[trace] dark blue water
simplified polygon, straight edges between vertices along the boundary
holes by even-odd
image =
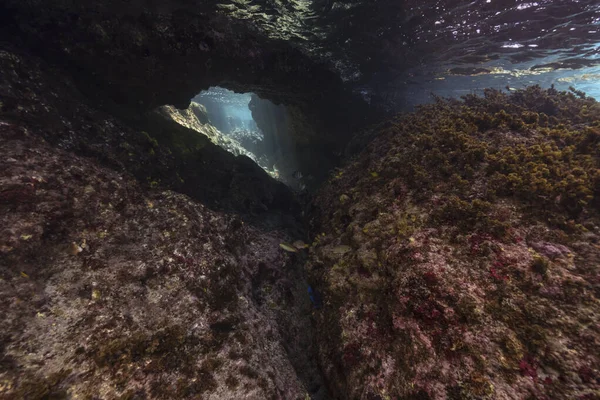
[[[406,57],[395,64],[404,66],[396,74],[384,73],[369,82],[362,90],[373,90],[391,98],[402,108],[430,100],[430,93],[452,97],[477,92],[486,87],[515,89],[534,84],[566,90],[571,86],[600,100],[600,2],[596,0],[541,0],[537,1],[493,0],[477,0],[472,2],[456,1],[415,1],[408,7],[410,16],[405,24],[415,20],[405,42],[395,43],[398,56]]]
[[[283,1],[257,0],[219,0],[217,6],[221,13],[238,20],[249,21],[269,37],[284,40],[314,57],[326,63],[367,100],[382,103],[391,108],[404,109],[431,99],[430,93],[454,97],[478,91],[486,87],[517,88],[537,83],[546,88],[554,84],[559,90],[572,86],[600,99],[600,0],[292,0]]]

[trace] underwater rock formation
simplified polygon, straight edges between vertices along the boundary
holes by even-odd
[[[0,397],[20,399],[68,398],[249,398],[304,398],[309,393],[317,398],[325,389],[311,350],[313,346],[309,316],[310,306],[299,256],[287,255],[278,245],[302,236],[293,194],[245,157],[235,157],[196,132],[152,112],[136,126],[94,108],[62,71],[31,55],[6,48],[0,52],[0,131],[0,311],[3,323],[0,333]]]
[[[229,137],[237,141],[244,148],[261,159],[265,166],[270,164],[269,160],[269,156],[266,154],[263,141],[263,137],[262,133],[256,130],[253,130],[237,128],[230,132]]]
[[[233,105],[238,106],[243,109],[245,100],[250,95],[240,95],[222,88],[211,88],[202,92],[192,99],[192,104],[197,104],[205,109],[206,113],[211,125],[215,126],[221,132],[228,134],[234,129],[243,125],[241,120],[236,120],[231,114],[231,109],[227,109],[225,105]]]
[[[248,157],[265,169],[267,167],[262,165],[257,157],[243,146],[235,139],[224,134],[212,125],[207,122],[203,123],[198,119],[196,110],[201,110],[201,105],[192,102],[190,106],[187,110],[179,110],[172,106],[162,106],[157,109],[157,113],[167,118],[172,120],[185,127],[193,130],[209,138],[212,143],[222,148],[237,157],[241,155]]]
[[[298,331],[311,332],[306,312],[310,309],[299,266],[277,244],[290,239],[284,231],[263,231],[245,224],[239,217],[215,212],[183,195],[164,190],[145,190],[129,175],[110,170],[89,159],[52,147],[35,132],[16,124],[0,120],[0,275],[1,344],[0,397],[19,399],[75,398],[146,398],[265,399],[270,398],[303,399],[310,389],[315,393],[323,386],[313,361],[309,359],[312,335],[297,335]]]
[[[461,101],[441,100],[378,126],[363,136],[373,138],[365,150],[331,177],[313,202],[312,229],[315,238],[307,267],[312,285],[322,291],[323,305],[317,316],[320,363],[335,398],[366,399],[592,399],[600,396],[600,184],[600,103],[581,94],[532,87],[509,94],[487,89],[484,97],[467,96]]]
[[[193,113],[201,124],[209,124],[212,122],[209,120],[207,108],[200,104],[192,101],[190,104],[189,108]]]
[[[508,94],[493,90],[458,101],[438,100],[414,113],[383,122],[407,84],[419,82],[410,68],[447,70],[447,76],[485,74],[502,55],[515,62],[551,53],[558,61],[530,67],[530,71],[597,64],[594,34],[582,27],[597,23],[597,1],[531,3],[499,2],[447,2],[448,7],[431,7],[433,1],[376,1],[100,0],[92,3],[69,0],[0,0],[0,397],[22,399],[76,398],[139,399],[435,399],[597,399],[600,395],[600,277],[600,105],[579,92],[565,93],[534,87]],[[217,85],[241,93],[255,93],[252,113],[265,133],[268,162],[309,188],[297,195],[243,155],[235,156],[214,144],[222,139],[208,127],[209,113],[189,100],[201,91]],[[527,14],[546,10],[548,18],[529,24],[516,17],[524,5]],[[298,200],[323,184],[308,207]],[[342,161],[344,154],[357,156],[331,175],[329,170]],[[553,54],[567,45],[569,58],[581,51],[580,61]],[[503,42],[522,30],[524,44]],[[315,242],[305,247],[307,219]],[[526,46],[527,53],[512,53],[514,46]],[[373,121],[379,124],[356,135]]]
[[[128,120],[95,108],[89,99],[82,95],[66,73],[29,54],[7,49],[0,52],[0,71],[5,78],[0,84],[0,115],[8,121],[17,121],[36,131],[53,144],[81,155],[95,158],[106,166],[131,173],[141,182],[153,187],[165,187],[187,194],[213,208],[237,212],[258,223],[277,224],[280,219],[294,223],[296,213],[299,208],[290,191],[285,185],[270,179],[268,174],[247,157],[236,157],[211,142],[209,138],[164,117],[153,111]]]
[[[102,0],[91,6],[62,0],[22,1],[5,0],[0,3],[0,34],[16,47],[31,49],[35,54],[67,70],[80,91],[102,109],[126,118],[146,113],[166,104],[185,110],[195,95],[212,86],[220,86],[241,93],[253,93],[277,103],[294,106],[304,120],[319,121],[318,136],[343,147],[352,130],[374,120],[368,104],[350,90],[324,61],[311,57],[290,43],[271,37],[250,20],[231,18],[217,2],[172,0],[158,3],[148,0],[124,4],[120,1]],[[316,158],[304,165],[310,167],[317,162],[326,163],[333,149],[323,148]]]

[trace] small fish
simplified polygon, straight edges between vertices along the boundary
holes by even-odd
[[[74,255],[76,255],[83,251],[83,250],[78,244],[74,242],[73,241],[69,247],[69,254]]]
[[[292,177],[296,179],[302,179],[303,177],[303,173],[302,175],[301,171],[297,170],[293,172]]]
[[[308,247],[310,247],[301,240],[296,240],[293,244],[293,245],[296,249],[301,250],[306,248]]]
[[[310,299],[313,304],[314,308],[319,309],[323,306],[322,298],[319,292],[314,289],[309,285],[308,288],[308,292]]]
[[[296,253],[298,250],[292,244],[286,243],[281,243],[279,244],[280,248],[281,248],[286,251]]]
[[[344,245],[340,245],[333,247],[331,250],[331,252],[337,255],[343,255],[353,250],[352,249],[350,246]]]

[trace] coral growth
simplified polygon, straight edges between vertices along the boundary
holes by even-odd
[[[348,399],[503,399],[596,398],[600,395],[600,328],[597,323],[600,310],[600,222],[598,210],[600,199],[600,104],[580,94],[532,87],[509,94],[487,89],[483,97],[467,96],[461,101],[437,99],[435,103],[381,125],[365,136],[375,137],[365,150],[331,178],[314,201],[312,225],[315,241],[307,267],[313,282],[323,292],[324,305],[318,316],[320,359],[333,393]],[[347,251],[335,252],[342,245]]]

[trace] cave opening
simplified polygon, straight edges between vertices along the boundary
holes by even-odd
[[[294,153],[294,144],[290,134],[290,121],[288,109],[285,105],[278,105],[251,92],[239,93],[217,86],[213,86],[192,97],[188,110],[173,110],[178,115],[172,116],[177,122],[204,134],[214,143],[236,156],[245,156],[251,159],[272,177],[295,189],[304,189]]]
[[[213,126],[214,126],[226,135],[231,135],[238,131],[251,131],[261,133],[256,123],[253,118],[249,106],[253,93],[237,93],[221,87],[215,86],[201,92],[191,100],[194,102],[200,104],[206,108],[208,118]]]

